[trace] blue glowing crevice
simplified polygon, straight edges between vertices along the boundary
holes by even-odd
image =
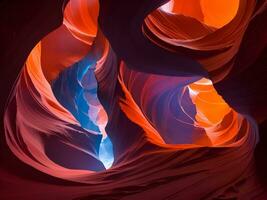
[[[103,133],[102,128],[97,124],[98,110],[102,106],[97,96],[97,81],[94,73],[95,67],[95,62],[91,62],[86,56],[85,58],[76,63],[62,72],[60,74],[52,83],[52,89],[54,94],[57,99],[61,104],[63,106],[72,113],[72,115],[81,123],[81,127],[95,134],[102,134],[102,139],[100,144],[97,148],[98,153],[98,157],[105,167],[107,169],[111,167],[114,160],[113,150],[113,146],[111,141],[107,135]]]
[[[104,165],[106,169],[110,168],[112,165],[114,161],[113,150],[113,146],[111,140],[110,141],[109,137],[105,137],[107,138],[102,138],[102,140],[100,144],[99,151],[99,158]]]

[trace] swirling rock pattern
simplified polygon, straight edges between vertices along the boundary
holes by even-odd
[[[266,156],[267,148],[266,129],[267,109],[266,103],[267,95],[267,54],[266,50],[267,38],[267,2],[263,0],[152,0],[137,0],[133,1],[115,0],[24,1],[4,1],[0,5],[1,44],[2,48],[1,60],[1,116],[0,199],[160,199],[184,199],[188,200],[207,199],[254,199],[259,200],[267,198],[267,161]]]

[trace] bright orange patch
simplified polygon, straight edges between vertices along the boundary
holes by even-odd
[[[238,118],[238,114],[227,104],[221,96],[217,93],[210,80],[204,78],[193,83],[188,86],[190,96],[192,100],[196,107],[195,125],[204,128],[213,145],[220,145],[228,142],[234,138],[238,132],[240,122]]]
[[[220,28],[225,25],[229,23],[236,15],[238,10],[239,4],[239,0],[171,0],[161,8],[167,12],[174,13],[192,17],[208,25],[216,28]]]

